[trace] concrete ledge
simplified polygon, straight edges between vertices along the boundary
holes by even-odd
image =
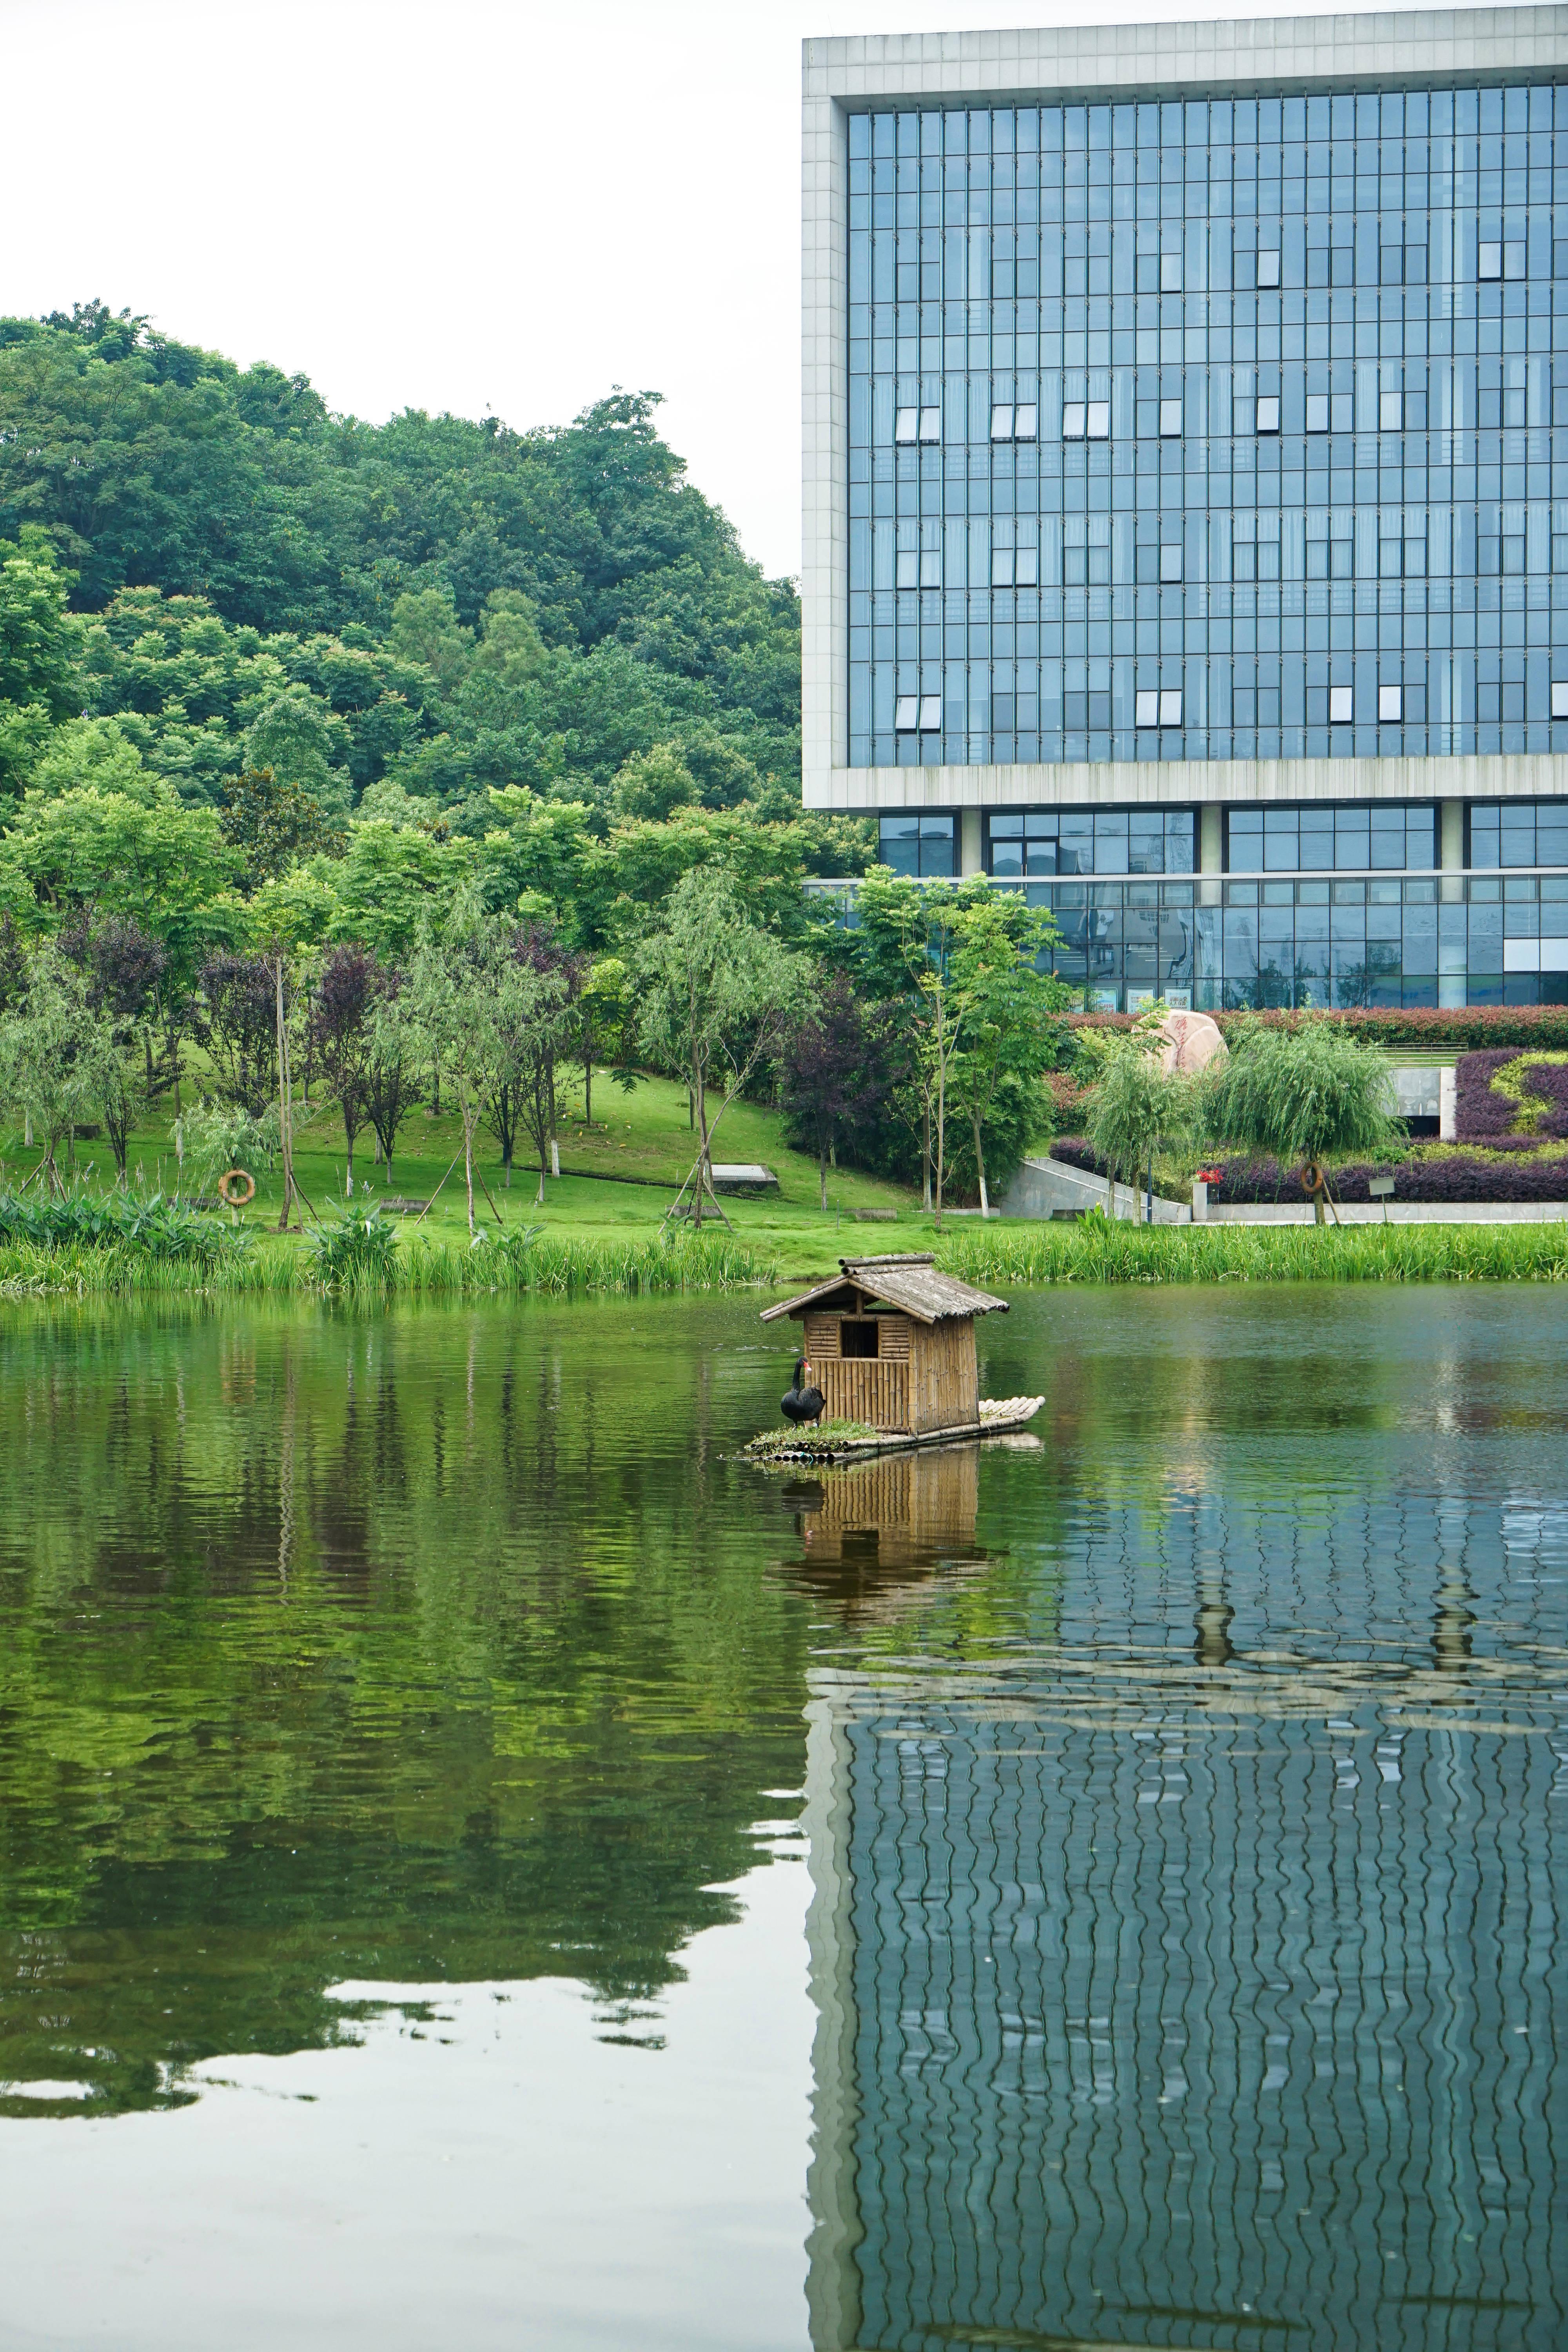
[[[1004,1217],[1046,1220],[1058,1213],[1082,1213],[1096,1207],[1124,1221],[1142,1222],[1145,1196],[1125,1186],[1048,1159],[1026,1158],[1011,1181],[1000,1210]],[[1191,1207],[1154,1195],[1154,1223],[1163,1224],[1191,1223]]]
[[[1568,1202],[1421,1203],[1392,1200],[1387,1202],[1339,1204],[1338,1216],[1343,1225],[1382,1224],[1385,1205],[1390,1224],[1508,1224],[1550,1223],[1568,1219]],[[1262,1225],[1310,1224],[1314,1215],[1310,1204],[1278,1203],[1210,1206],[1205,1222],[1211,1224]]]

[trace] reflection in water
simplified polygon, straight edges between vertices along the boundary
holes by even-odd
[[[1554,2352],[1568,2337],[1560,2210],[1563,1808],[1568,1803],[1568,1302],[1542,1292],[1316,1296],[1294,1293],[1022,1297],[983,1339],[993,1393],[1049,1392],[1037,1442],[931,1450],[812,1478],[768,1476],[733,1457],[778,1394],[750,1300],[321,1317],[258,1308],[0,1318],[0,2235],[9,2324],[37,2344],[341,2352],[342,2310],[374,2307],[378,2352],[660,2344],[770,2352],[1136,2346],[1140,2352]],[[804,1948],[792,1810],[805,1778],[814,1898]],[[802,1983],[807,1952],[816,2019],[809,2157]],[[190,2231],[213,2251],[205,2303],[186,2293]],[[164,2272],[145,2270],[137,2217],[156,2209]]]
[[[1030,1646],[944,1673],[818,1668],[811,1677],[807,1813],[815,1895],[809,1926],[816,2036],[810,2315],[817,2352],[924,2352],[934,2345],[1422,2347],[1559,2347],[1564,2339],[1568,2259],[1553,2242],[1554,2139],[1564,2108],[1552,1992],[1562,1990],[1563,1880],[1554,1832],[1568,1751],[1534,1657],[1473,1659],[1473,1627],[1506,1613],[1496,1509],[1465,1511],[1459,1566],[1431,1572],[1432,1498],[1349,1504],[1292,1531],[1289,1580],[1363,1632],[1346,1644],[1237,1647],[1215,1549],[1266,1568],[1246,1604],[1268,1616],[1268,1513],[1192,1494],[1169,1497],[1162,1524],[1087,1510],[1068,1537],[1081,1647]],[[1125,1638],[1187,1571],[1199,1591],[1194,1676],[1163,1642]],[[1404,1640],[1363,1637],[1408,1604],[1414,1631],[1423,1580],[1436,1604],[1432,1668]]]

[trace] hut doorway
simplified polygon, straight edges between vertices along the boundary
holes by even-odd
[[[876,1359],[879,1354],[879,1325],[875,1318],[844,1318],[840,1324],[840,1357],[847,1359]]]

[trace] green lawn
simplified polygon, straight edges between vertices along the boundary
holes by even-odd
[[[538,1169],[517,1163],[510,1192],[502,1187],[498,1146],[482,1131],[478,1162],[507,1224],[538,1223],[559,1237],[634,1238],[655,1231],[690,1166],[695,1150],[684,1088],[661,1079],[644,1080],[628,1095],[601,1074],[595,1078],[593,1124],[563,1118],[560,1137],[563,1176],[546,1182],[544,1205],[537,1208]],[[780,1178],[780,1194],[725,1201],[725,1209],[737,1237],[775,1255],[786,1276],[831,1271],[839,1255],[930,1247],[935,1224],[919,1210],[917,1192],[859,1172],[829,1170],[827,1213],[820,1210],[816,1163],[785,1146],[778,1113],[738,1103],[722,1118],[713,1147],[716,1160],[766,1162]],[[355,1160],[356,1196],[430,1199],[453,1158],[458,1160],[419,1231],[450,1240],[466,1233],[460,1122],[451,1111],[436,1119],[418,1108],[401,1129],[390,1187],[372,1158],[369,1129],[359,1137]],[[330,1215],[343,1198],[345,1159],[342,1121],[335,1104],[327,1101],[296,1134],[297,1181],[318,1212]],[[174,1191],[180,1174],[170,1135],[172,1104],[146,1123],[132,1142],[131,1160],[148,1190]],[[92,1139],[75,1146],[76,1176],[92,1185],[113,1181],[108,1142]],[[13,1186],[37,1160],[15,1129],[0,1136],[5,1186]],[[262,1178],[245,1223],[276,1226],[282,1197],[280,1174]],[[856,1221],[856,1209],[894,1208],[898,1222]],[[476,1185],[477,1213],[493,1224],[492,1212]]]

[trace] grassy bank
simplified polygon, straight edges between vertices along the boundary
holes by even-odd
[[[772,1283],[779,1276],[776,1260],[726,1237],[684,1237],[672,1243],[541,1236],[521,1246],[400,1238],[387,1270],[353,1266],[328,1285],[291,1237],[257,1238],[243,1251],[215,1265],[192,1258],[157,1258],[132,1245],[7,1244],[0,1247],[0,1297],[114,1296],[332,1297],[364,1304],[394,1296],[440,1298],[594,1295],[668,1295]]]
[[[1531,1225],[1169,1227],[1086,1220],[1080,1223],[1010,1223],[966,1230],[941,1244],[937,1261],[948,1272],[984,1287],[1021,1285],[1320,1281],[1384,1282],[1568,1281],[1568,1222]]]

